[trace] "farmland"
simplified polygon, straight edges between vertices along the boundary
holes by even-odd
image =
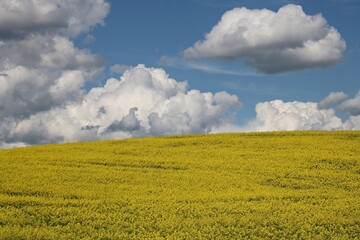
[[[306,132],[287,132],[191,135],[48,145],[6,150],[0,150],[0,239],[178,239],[258,239],[262,238],[291,239],[355,239],[360,237],[360,131],[323,132],[310,131]]]

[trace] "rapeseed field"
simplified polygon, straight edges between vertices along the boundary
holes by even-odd
[[[0,150],[0,239],[270,239],[360,239],[360,131],[330,132],[302,132],[247,133],[235,134],[193,135],[50,145],[6,150]]]

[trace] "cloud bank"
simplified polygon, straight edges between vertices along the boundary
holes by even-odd
[[[338,130],[342,129],[342,122],[340,118],[335,115],[335,111],[332,109],[319,110],[316,103],[310,102],[284,102],[281,100],[275,100],[273,101],[257,103],[256,108],[256,119],[250,122],[246,127],[249,131],[260,131],[305,130]]]
[[[185,58],[195,58],[212,57],[230,59],[242,59],[248,65],[254,67],[262,72],[270,74],[295,70],[318,67],[325,67],[335,64],[341,60],[346,46],[345,42],[336,29],[328,25],[324,17],[319,14],[312,16],[305,14],[301,6],[292,4],[281,7],[277,12],[265,9],[260,9],[235,8],[225,13],[220,20],[205,37],[203,41],[196,42],[193,47],[188,48],[184,52]]]
[[[189,133],[208,133],[213,128],[221,125],[228,120],[231,114],[242,105],[236,96],[224,92],[214,93],[202,93],[197,90],[187,90],[187,82],[179,82],[170,78],[163,69],[155,68],[148,68],[143,65],[139,65],[126,71],[119,80],[113,78],[109,79],[103,87],[95,88],[83,96],[82,101],[70,103],[62,107],[55,107],[47,111],[39,112],[24,119],[13,117],[1,119],[0,128],[0,138],[3,144],[21,143],[26,144],[37,144],[57,142],[120,138],[154,135],[163,135]]]
[[[255,109],[256,113],[256,117],[244,125],[231,124],[227,123],[219,127],[215,127],[212,131],[213,133],[224,132],[242,132],[275,131],[311,130],[322,130],[326,131],[337,130],[360,130],[360,114],[358,110],[360,96],[359,91],[354,98],[348,99],[348,95],[343,92],[333,92],[318,103],[314,102],[299,102],[301,101],[285,102],[280,99],[257,103]],[[348,118],[344,120],[337,116],[338,111],[344,111],[350,114]]]
[[[169,77],[163,69],[147,68],[142,64],[135,67],[116,65],[111,67],[112,73],[122,73],[121,79],[110,78],[103,87],[94,88],[87,92],[84,88],[85,82],[92,79],[104,69],[103,59],[86,49],[78,49],[71,39],[81,34],[89,32],[95,26],[103,23],[110,7],[106,0],[20,0],[18,1],[0,1],[0,147],[8,147],[60,142],[118,138],[154,135],[189,133],[206,133],[226,121],[241,104],[236,96],[224,92],[214,93],[202,93],[197,90],[188,90],[187,82],[179,82]]]
[[[110,68],[110,72],[121,74],[120,79],[109,78],[104,86],[93,88],[88,91],[84,88],[85,83],[96,77],[104,68],[104,62],[102,58],[86,49],[78,49],[72,39],[80,34],[86,34],[97,25],[102,25],[110,7],[106,0],[50,0],[19,0],[17,1],[0,1],[0,148],[73,141],[79,141],[191,133],[206,133],[228,131],[247,131],[360,129],[360,91],[352,99],[342,92],[331,93],[319,103],[309,102],[285,102],[279,99],[256,104],[256,118],[241,126],[232,123],[242,105],[237,96],[225,92],[205,93],[195,89],[189,89],[187,83],[170,78],[164,69],[146,67],[141,64],[135,67],[115,64]],[[340,60],[346,45],[335,29],[327,25],[325,19],[321,15],[307,16],[299,6],[287,5],[276,13],[266,10],[235,9],[225,13],[222,19],[207,36],[203,42],[199,42],[185,52],[186,57],[204,57],[243,58],[248,64],[268,73],[300,69],[312,66],[325,66],[333,64]],[[244,75],[239,73],[221,69],[209,69],[222,74]],[[336,114],[338,110],[349,114],[349,118],[343,122]],[[194,66],[206,70],[207,66]],[[289,24],[281,25],[285,21]]]

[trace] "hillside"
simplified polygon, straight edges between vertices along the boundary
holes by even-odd
[[[248,239],[264,238],[349,239],[360,238],[360,132],[291,132],[193,135],[51,145],[5,150],[0,150],[0,239],[79,239],[83,238],[110,239],[148,238],[193,239]]]

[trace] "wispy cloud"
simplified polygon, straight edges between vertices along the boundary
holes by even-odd
[[[291,3],[298,3],[301,1],[299,0],[260,0],[256,1],[250,0],[232,0],[228,1],[206,0],[192,0],[196,3],[203,6],[214,8],[225,8],[242,6],[247,5],[252,5],[257,6],[255,5],[268,6],[277,6],[286,4]]]
[[[84,44],[89,44],[93,43],[96,39],[94,35],[88,34],[87,34],[83,41]]]
[[[261,95],[282,96],[287,96],[293,94],[291,93],[286,93],[286,94],[279,91],[275,86],[261,85],[257,84],[253,82],[236,81],[225,81],[223,84],[224,87],[228,89],[234,90],[242,92],[249,92],[253,94]]]
[[[113,73],[123,74],[126,71],[133,68],[132,66],[126,65],[116,64],[110,67],[110,72]]]
[[[264,74],[258,73],[254,71],[244,70],[236,70],[224,68],[218,65],[200,60],[196,60],[186,59],[168,56],[162,56],[160,59],[159,64],[162,66],[172,67],[176,68],[185,69],[192,69],[202,71],[208,73],[220,74],[238,76],[252,76],[257,77],[264,76]]]

